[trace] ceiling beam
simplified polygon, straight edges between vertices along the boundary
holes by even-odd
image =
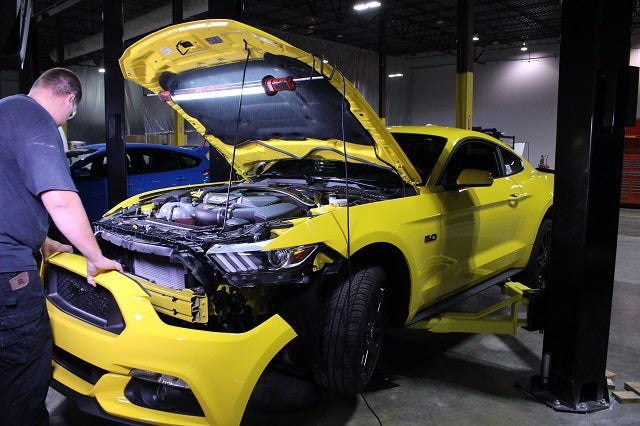
[[[158,29],[172,24],[173,15],[172,4],[164,6],[128,21],[124,25],[124,41],[128,40],[154,31]],[[70,43],[64,46],[64,59],[68,61],[103,49],[103,33],[100,32],[76,42]],[[190,17],[208,11],[208,0],[183,0],[183,17]],[[56,50],[50,52],[50,56],[53,61],[58,63]]]

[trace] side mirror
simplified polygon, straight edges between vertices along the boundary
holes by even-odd
[[[445,189],[451,190],[452,189],[457,189],[469,187],[485,187],[493,185],[493,178],[491,173],[485,170],[473,169],[464,169],[458,176],[455,184],[445,185]]]

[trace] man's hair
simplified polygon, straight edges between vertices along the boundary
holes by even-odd
[[[32,88],[45,88],[53,91],[55,95],[62,96],[69,94],[74,94],[76,103],[79,104],[82,97],[82,88],[80,78],[72,71],[66,68],[57,67],[48,70],[41,74],[39,78],[33,84]]]

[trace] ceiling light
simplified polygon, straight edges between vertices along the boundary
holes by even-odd
[[[395,73],[393,74],[388,74],[389,79],[390,78],[394,78],[403,77],[403,73]]]
[[[381,6],[381,2],[377,1],[371,1],[367,2],[364,2],[358,3],[353,6],[354,10],[359,11],[364,11],[364,10],[376,8]]]
[[[528,49],[527,44],[526,46],[526,42],[523,41],[522,45],[521,45],[520,49],[522,52],[526,52]]]
[[[106,71],[107,70],[103,67],[99,67],[98,70],[99,73],[105,73]]]
[[[479,41],[480,39],[480,37],[476,34],[474,34],[472,38],[473,41]]]

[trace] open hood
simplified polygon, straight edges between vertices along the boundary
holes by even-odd
[[[175,25],[160,30],[142,39],[126,49],[119,62],[124,77],[144,87],[172,106],[226,158],[241,176],[257,175],[269,162],[282,159],[313,159],[344,160],[395,170],[408,183],[416,184],[422,180],[376,113],[356,89],[339,71],[324,63],[322,59],[294,47],[286,42],[257,29],[231,20],[204,20]]]

